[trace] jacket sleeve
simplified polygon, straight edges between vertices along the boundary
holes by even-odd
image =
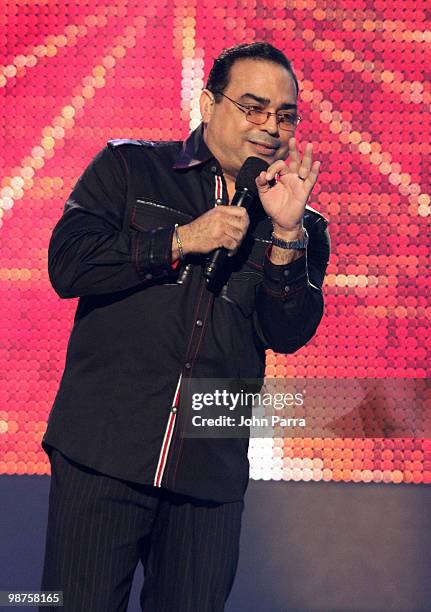
[[[167,276],[171,271],[171,249],[174,226],[151,230],[144,230],[131,234],[122,231],[127,202],[127,169],[122,154],[116,149],[106,146],[92,161],[77,182],[64,207],[63,215],[54,227],[48,250],[48,271],[52,286],[61,298],[72,298],[87,295],[104,294],[131,288],[149,279]]]
[[[263,282],[258,287],[256,297],[256,306],[253,316],[254,328],[259,339],[266,349],[271,349],[279,353],[293,353],[306,344],[315,334],[324,312],[324,301],[322,291],[323,282],[330,255],[330,238],[327,228],[327,222],[322,217],[313,227],[313,231],[309,231],[310,239],[305,254],[296,260],[286,265],[276,265],[271,262],[267,253],[265,257]]]

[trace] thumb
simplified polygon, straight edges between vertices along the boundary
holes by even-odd
[[[255,182],[259,192],[262,193],[267,192],[270,186],[269,183],[266,178],[266,171],[262,171],[256,178]]]

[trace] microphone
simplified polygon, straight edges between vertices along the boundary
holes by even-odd
[[[239,172],[235,182],[235,192],[230,206],[244,206],[246,209],[250,216],[258,199],[258,191],[255,180],[260,173],[268,168],[269,164],[261,158],[251,156],[246,159]],[[203,273],[206,280],[206,285],[213,285],[219,277],[229,251],[224,247],[220,247],[214,251],[206,265]]]

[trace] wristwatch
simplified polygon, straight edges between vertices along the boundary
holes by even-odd
[[[274,245],[283,249],[292,249],[299,250],[306,249],[309,241],[309,236],[307,230],[303,227],[303,237],[294,241],[286,241],[278,237],[273,233],[271,235],[271,240]]]

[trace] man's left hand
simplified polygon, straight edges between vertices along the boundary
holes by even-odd
[[[289,141],[289,159],[287,164],[282,160],[278,160],[271,164],[266,171],[261,172],[256,179],[259,196],[265,211],[273,219],[274,231],[278,234],[286,233],[294,231],[301,227],[306,203],[311,192],[317,180],[320,168],[320,161],[312,162],[312,143],[307,143],[305,147],[304,156],[301,162],[295,139],[293,136]],[[301,181],[300,176],[306,179]]]

